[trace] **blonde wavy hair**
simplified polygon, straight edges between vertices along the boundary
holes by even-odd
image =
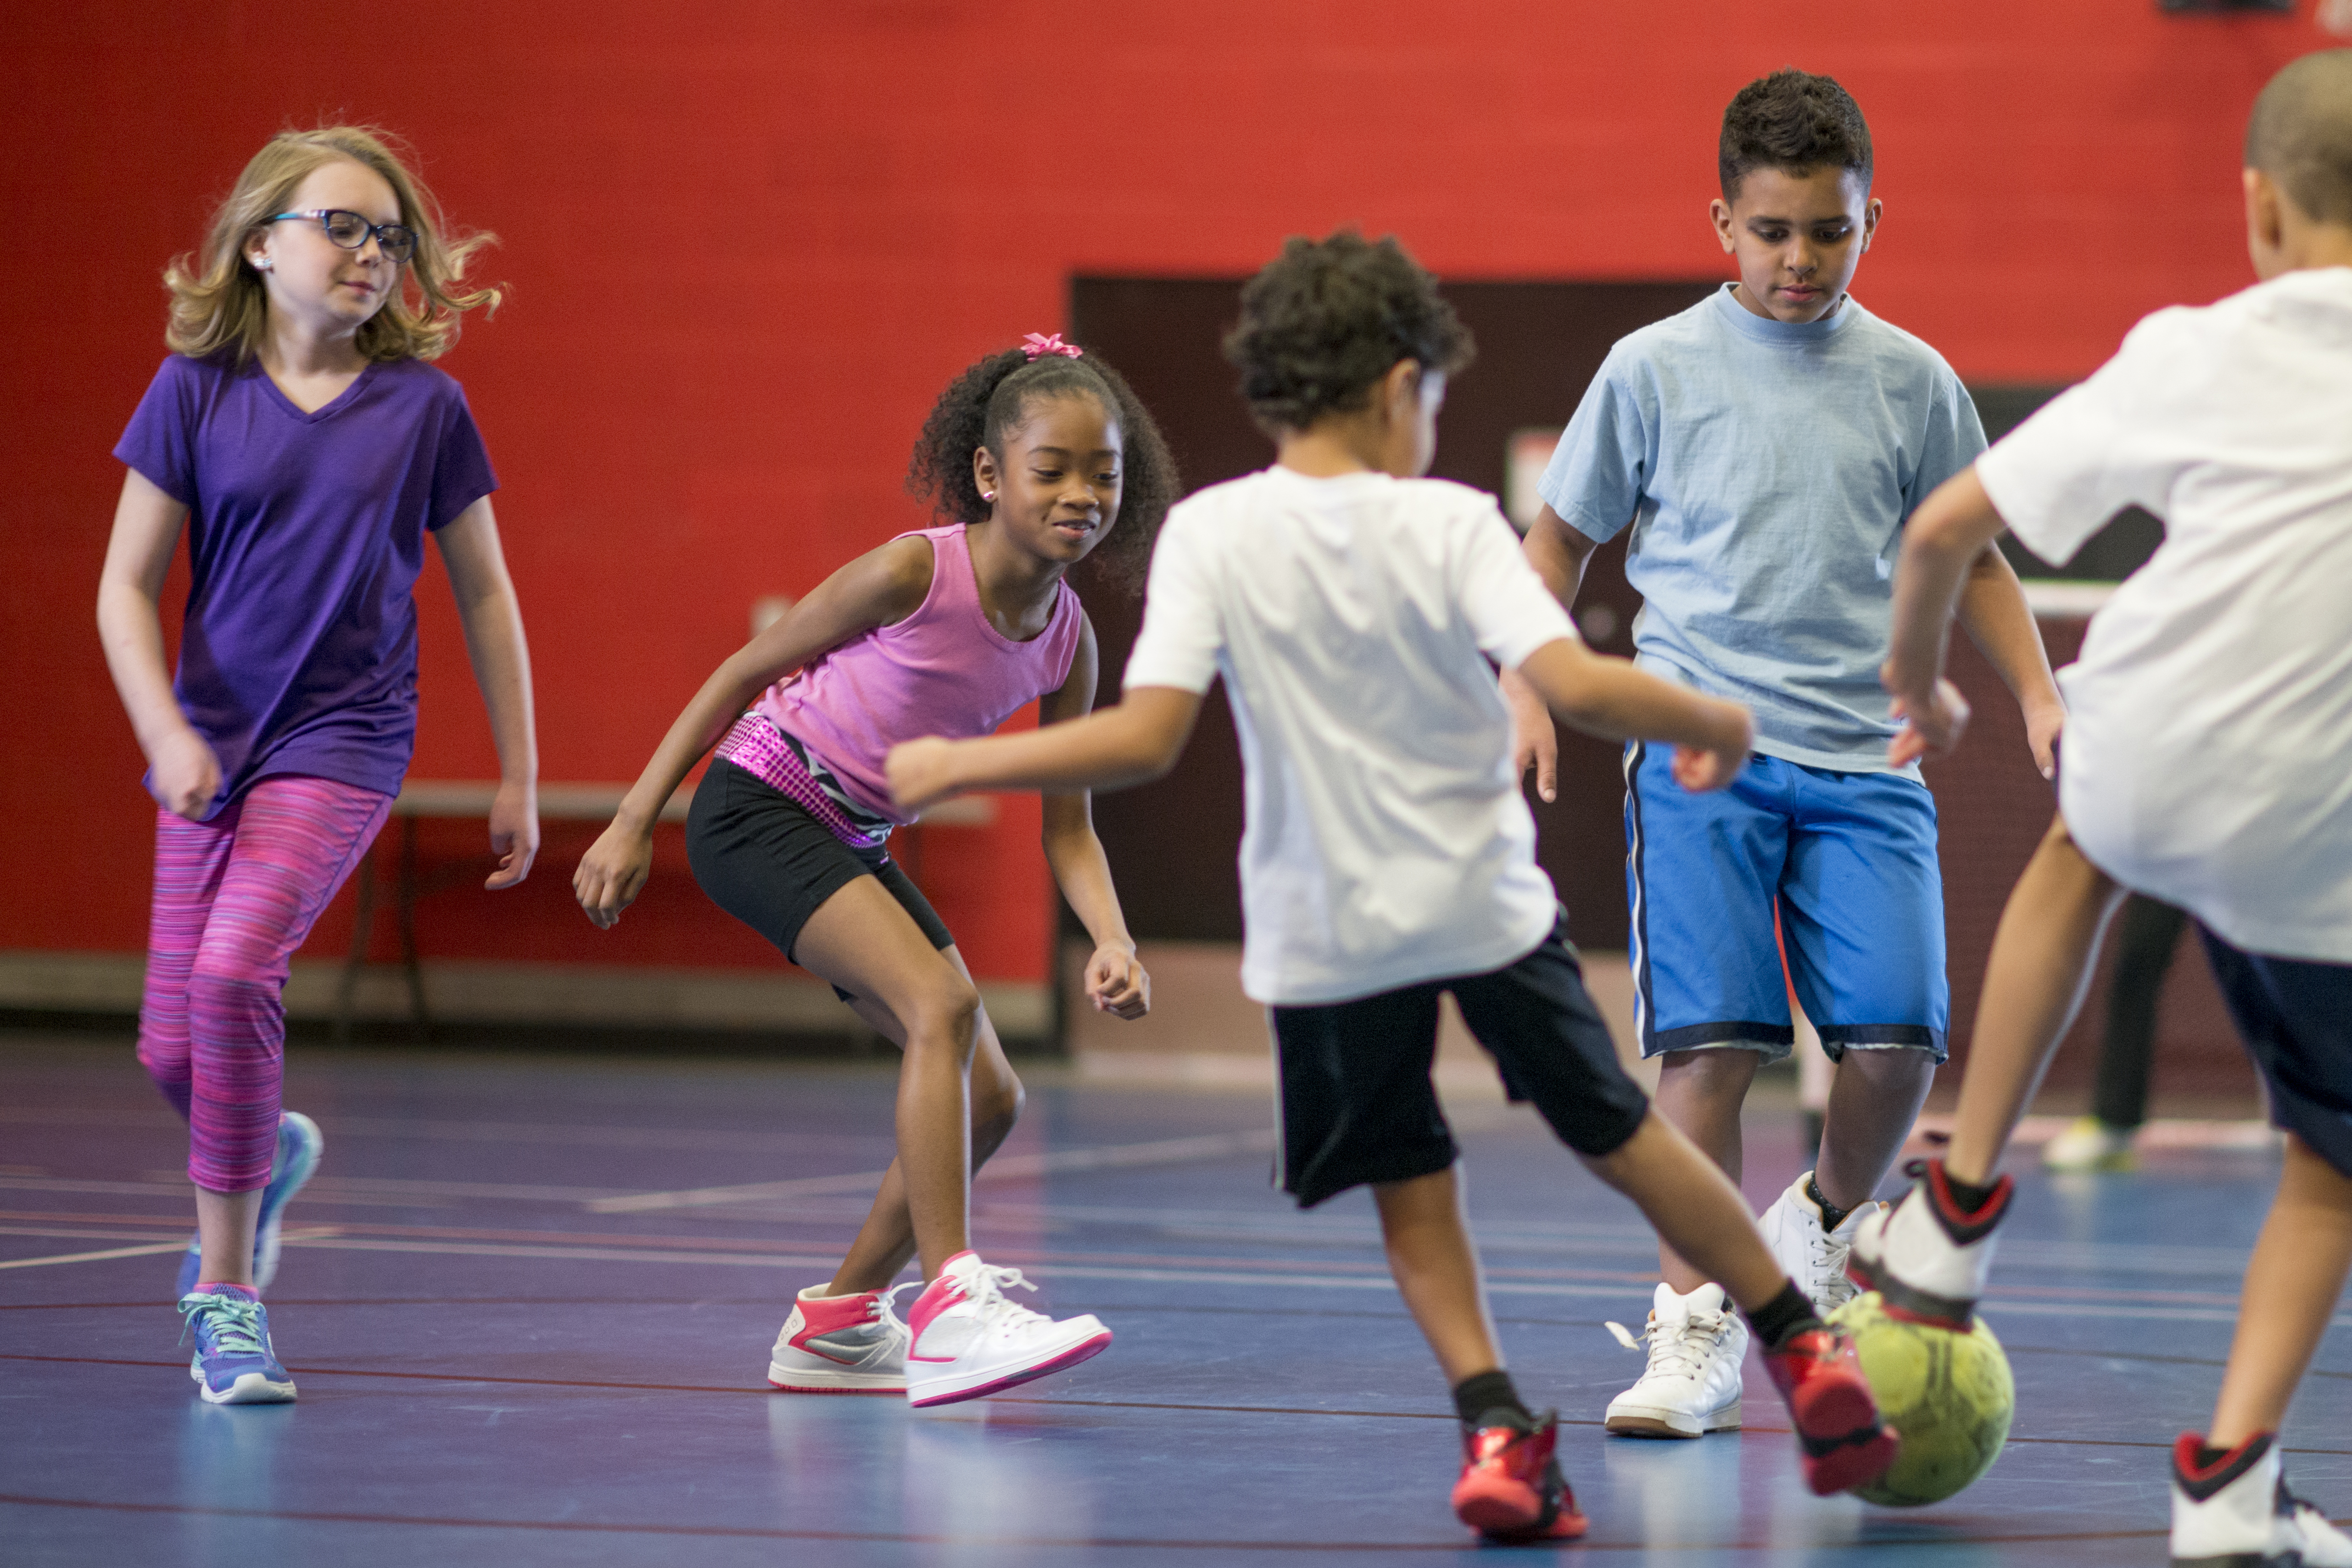
[[[254,356],[267,331],[268,302],[263,281],[246,253],[247,239],[286,205],[310,172],[339,160],[353,161],[381,175],[397,194],[401,223],[416,232],[415,248],[389,299],[357,332],[355,346],[370,361],[432,360],[455,345],[464,312],[480,306],[494,310],[502,295],[499,287],[463,288],[464,267],[475,252],[496,241],[492,234],[446,235],[438,203],[404,162],[404,143],[381,127],[331,126],[278,133],[249,162],[217,210],[201,253],[174,257],[163,277],[172,298],[165,342],[173,351],[196,359],[232,351],[240,365]]]

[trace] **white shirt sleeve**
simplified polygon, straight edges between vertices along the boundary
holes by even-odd
[[[1538,649],[1552,642],[1577,635],[1568,615],[1525,558],[1520,543],[1498,508],[1490,501],[1459,527],[1456,601],[1482,652],[1507,670],[1517,667]]]
[[[1213,588],[1213,563],[1206,558],[1200,516],[1181,504],[1171,511],[1157,540],[1147,583],[1144,620],[1125,667],[1123,690],[1159,685],[1204,695],[1218,675],[1217,661],[1225,641],[1220,607]]]
[[[2004,523],[2031,551],[2054,565],[2063,565],[2122,509],[2136,504],[2161,515],[2178,459],[2147,417],[2149,396],[2177,380],[2185,367],[2166,312],[2140,322],[2113,358],[2089,379],[2060,394],[1978,459],[1977,474]]]

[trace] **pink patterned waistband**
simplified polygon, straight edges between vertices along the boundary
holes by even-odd
[[[766,716],[754,713],[742,716],[718,745],[714,755],[741,768],[792,799],[847,846],[868,850],[882,847],[889,834],[887,824],[873,830],[856,821],[811,774],[787,737]]]

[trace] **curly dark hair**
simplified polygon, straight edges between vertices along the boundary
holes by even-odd
[[[1181,491],[1175,461],[1156,423],[1118,371],[1091,351],[1077,359],[1048,353],[1033,361],[1018,347],[985,357],[967,369],[944,391],[930,412],[914,447],[907,478],[908,491],[944,517],[970,524],[986,521],[992,509],[981,497],[973,474],[973,455],[983,445],[1003,463],[1004,435],[1018,429],[1039,402],[1075,395],[1093,397],[1117,420],[1121,434],[1121,496],[1116,522],[1083,564],[1087,574],[1111,587],[1132,592],[1143,582],[1160,526]]]
[[[1725,112],[1719,142],[1718,167],[1724,199],[1732,201],[1747,173],[1761,166],[1801,174],[1826,166],[1857,172],[1866,192],[1874,175],[1872,141],[1864,117],[1853,98],[1834,78],[1788,68],[1749,82],[1736,94]]]
[[[1241,320],[1223,340],[1224,357],[1241,371],[1240,393],[1261,426],[1271,432],[1305,430],[1327,414],[1351,413],[1367,407],[1375,383],[1402,360],[1415,360],[1424,371],[1451,374],[1467,366],[1475,352],[1472,336],[1437,290],[1436,281],[1391,236],[1371,243],[1351,229],[1341,229],[1320,242],[1297,236],[1241,290]]]

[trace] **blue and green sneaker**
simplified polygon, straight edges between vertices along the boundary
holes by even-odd
[[[266,1311],[256,1293],[245,1286],[220,1283],[208,1292],[189,1293],[177,1305],[197,1343],[190,1372],[205,1402],[215,1404],[278,1403],[294,1401],[297,1390],[290,1375],[274,1355]]]

